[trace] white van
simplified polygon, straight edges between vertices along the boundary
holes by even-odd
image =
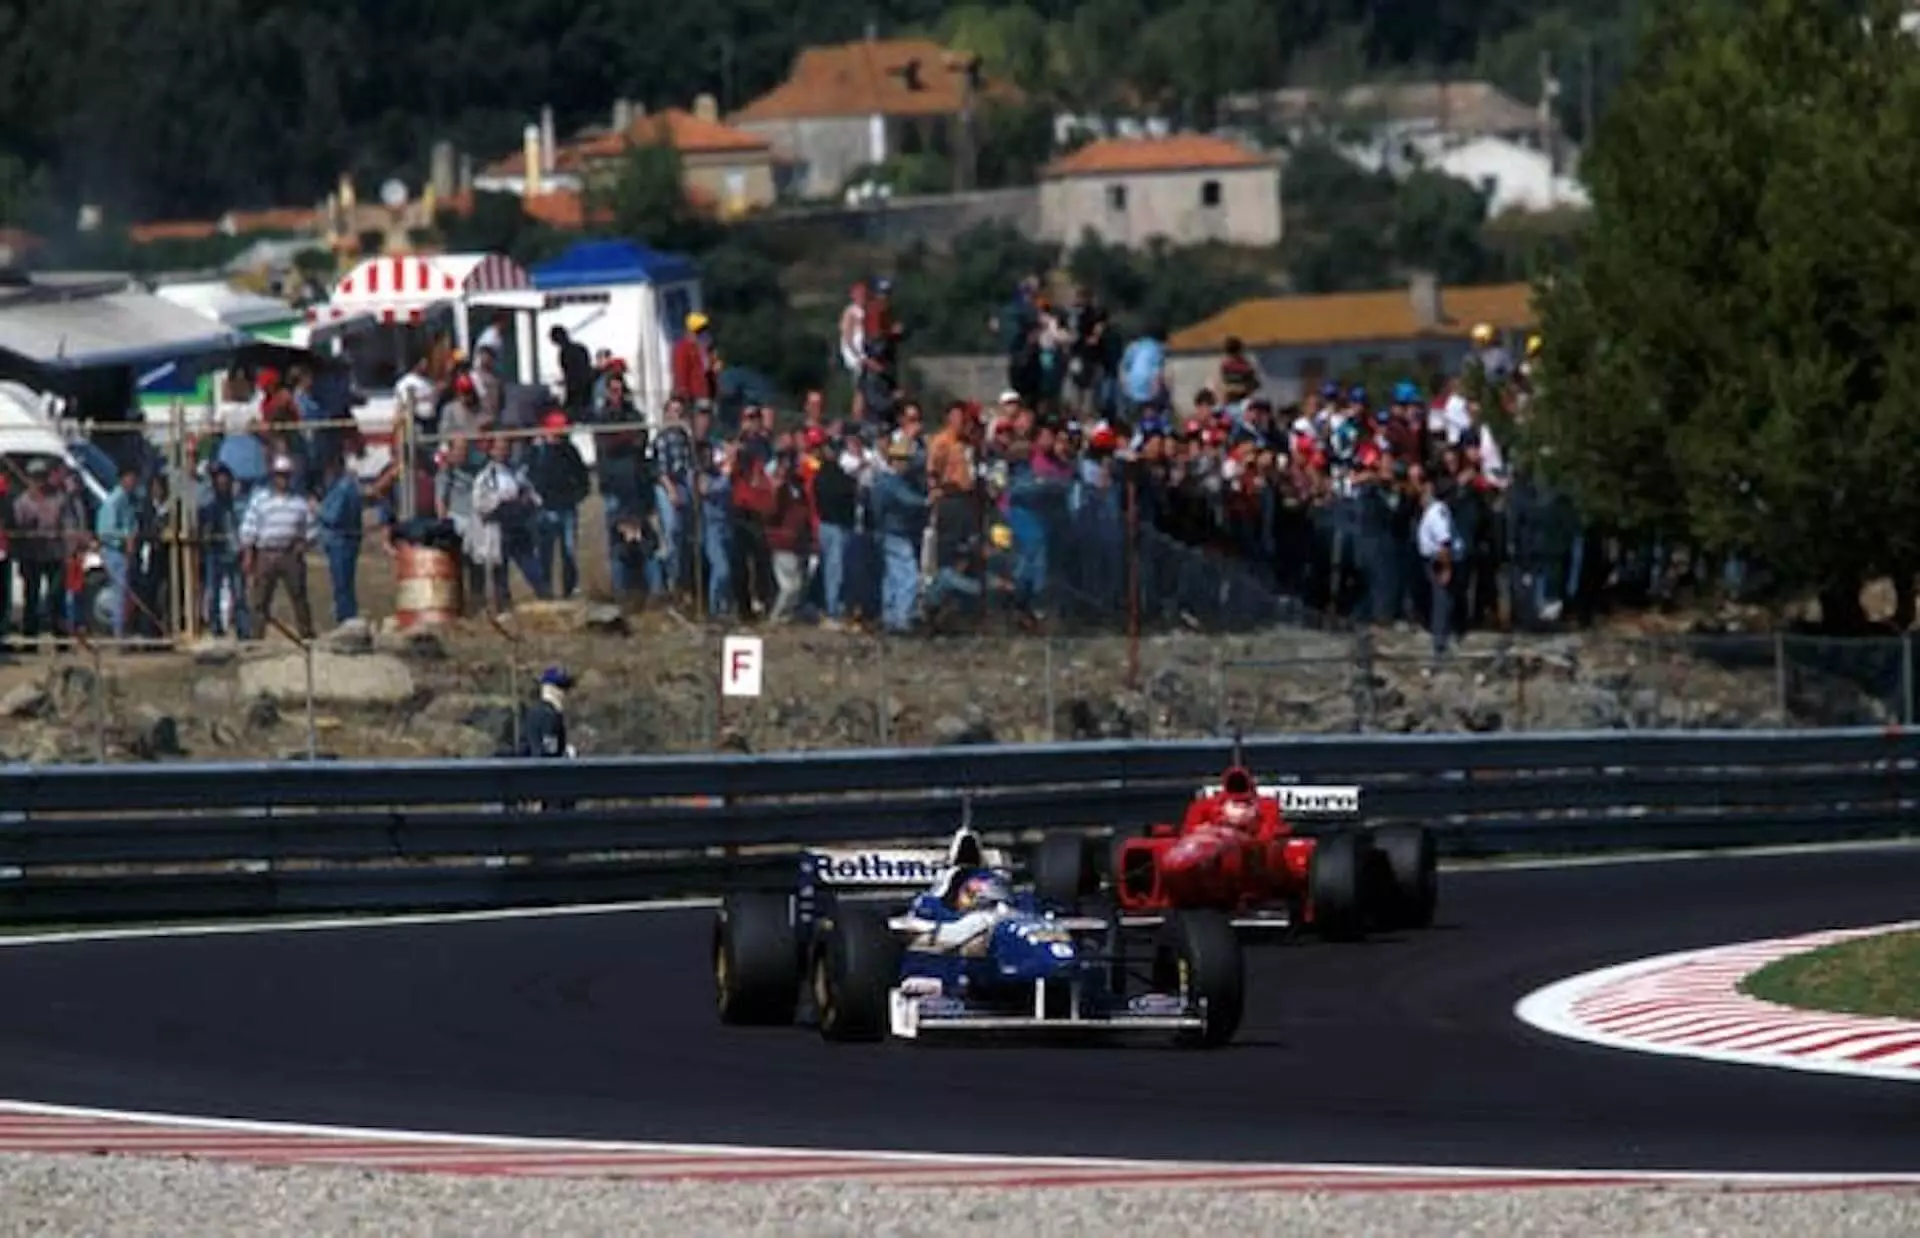
[[[113,467],[105,453],[87,442],[69,445],[54,421],[54,410],[40,393],[17,382],[0,381],[0,461],[4,461],[10,487],[17,488],[24,478],[26,465],[35,460],[65,465],[79,475],[87,492],[90,516],[104,502],[118,479],[110,474]],[[17,620],[24,603],[23,581],[13,572],[9,613]],[[98,554],[89,554],[86,564],[92,593],[97,591],[98,579],[103,574]]]

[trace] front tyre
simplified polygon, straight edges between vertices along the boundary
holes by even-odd
[[[718,1011],[722,1023],[740,1026],[779,1026],[793,1023],[801,981],[800,957],[789,897],[783,893],[730,893],[722,901],[713,930],[713,963]]]
[[[888,997],[899,978],[900,944],[884,918],[863,909],[842,909],[813,962],[812,986],[821,1036],[831,1042],[871,1042],[885,1039],[889,1023]]]
[[[1094,859],[1094,843],[1089,836],[1076,832],[1059,831],[1045,834],[1033,858],[1034,893],[1042,902],[1063,912],[1076,912],[1083,898],[1097,893],[1098,880]]]
[[[1180,993],[1193,1006],[1204,1011],[1205,1027],[1176,1034],[1176,1044],[1193,1048],[1218,1048],[1232,1041],[1244,1017],[1245,969],[1241,944],[1228,915],[1214,910],[1176,911],[1166,922],[1155,955],[1154,978],[1158,990]]]

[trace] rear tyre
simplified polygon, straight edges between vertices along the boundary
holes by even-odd
[[[1176,1044],[1192,1048],[1217,1048],[1232,1041],[1244,1017],[1245,971],[1241,944],[1228,916],[1216,910],[1176,911],[1165,924],[1155,956],[1154,981],[1159,990],[1180,993],[1204,1011],[1206,1024],[1202,1029],[1177,1033]]]
[[[800,958],[789,898],[785,893],[730,893],[722,901],[713,930],[713,962],[719,1018],[725,1024],[745,1026],[787,1025],[794,1021],[801,978]]]
[[[1431,832],[1417,824],[1381,827],[1372,838],[1374,867],[1377,874],[1378,918],[1384,928],[1394,931],[1431,928],[1437,904],[1437,853]]]
[[[1088,835],[1072,832],[1053,832],[1044,836],[1034,856],[1033,869],[1035,894],[1043,902],[1063,911],[1077,910],[1082,899],[1097,893],[1097,876],[1092,840]]]
[[[884,918],[868,911],[842,909],[814,960],[812,980],[820,1034],[832,1042],[870,1042],[883,1040],[889,1027],[888,996],[899,978],[900,944]]]
[[[1313,927],[1319,936],[1329,941],[1355,941],[1365,935],[1364,879],[1368,848],[1365,841],[1356,831],[1340,830],[1318,837],[1313,852],[1308,885]]]

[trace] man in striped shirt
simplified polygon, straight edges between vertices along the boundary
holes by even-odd
[[[305,551],[316,530],[309,499],[292,491],[293,461],[280,455],[271,464],[271,488],[255,495],[242,520],[239,536],[243,570],[249,583],[250,636],[259,639],[270,616],[270,607],[277,588],[284,583],[294,611],[297,630],[302,639],[312,639],[314,630],[308,591]]]

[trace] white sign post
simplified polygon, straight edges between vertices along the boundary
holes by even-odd
[[[758,697],[762,692],[764,673],[764,647],[762,638],[754,636],[726,636],[723,640],[721,680],[723,697]]]

